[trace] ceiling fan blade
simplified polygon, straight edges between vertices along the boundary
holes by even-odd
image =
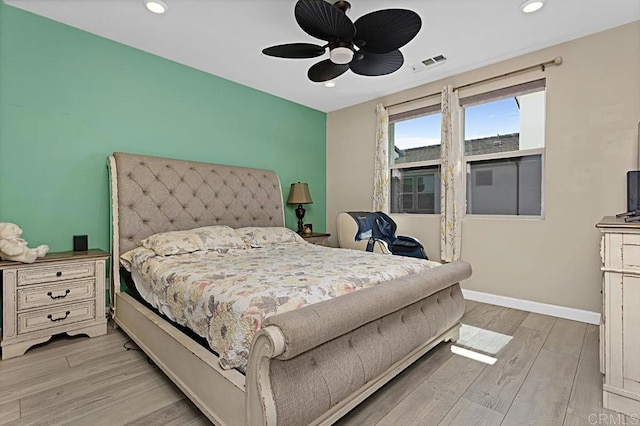
[[[378,54],[387,53],[400,48],[409,42],[416,36],[420,29],[422,24],[421,19],[415,12],[403,9],[388,9],[373,12],[363,16],[356,20],[355,25],[357,31],[353,41],[362,51]]]
[[[350,41],[356,33],[355,27],[351,20],[338,8],[322,0],[299,0],[296,4],[294,12],[296,20],[302,29],[311,36],[328,41]]]
[[[312,58],[320,56],[326,52],[324,47],[307,43],[292,43],[288,44],[278,45],[266,48],[262,50],[263,54],[270,56],[282,58],[300,59],[307,58]]]
[[[384,54],[379,54],[364,52],[359,52],[364,54],[363,58],[359,60],[355,58],[349,63],[349,66],[352,71],[357,74],[367,76],[378,76],[393,73],[401,67],[404,61],[402,53],[399,50],[395,50]]]
[[[330,59],[326,59],[313,65],[308,71],[308,78],[315,82],[322,82],[330,80],[339,76],[345,72],[349,69],[349,64],[337,64],[333,63]]]

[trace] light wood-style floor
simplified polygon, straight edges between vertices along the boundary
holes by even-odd
[[[639,424],[636,417],[626,417],[602,408],[602,388],[598,362],[598,330],[596,326],[500,307],[468,301],[463,324],[513,337],[494,357],[499,360],[492,366],[451,353],[451,344],[441,344],[339,421],[338,425],[554,425]],[[31,350],[24,356],[0,362],[0,424],[155,425],[205,425],[209,423],[172,383],[138,351],[124,349],[123,344],[129,339],[120,331],[111,331],[105,336],[94,338],[61,338]],[[487,339],[480,332],[475,340]]]

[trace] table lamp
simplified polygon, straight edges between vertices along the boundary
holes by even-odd
[[[308,204],[313,203],[312,199],[310,195],[307,183],[298,182],[291,185],[289,196],[287,202],[289,204],[298,204],[298,207],[296,209],[296,215],[298,219],[298,233],[303,233],[303,219],[305,214],[305,210],[301,204]]]

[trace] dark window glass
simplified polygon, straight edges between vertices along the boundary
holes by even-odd
[[[392,169],[391,190],[391,213],[407,213],[440,214],[440,166],[429,166],[423,167],[396,169]]]
[[[537,155],[503,159],[469,162],[467,177],[467,214],[521,215],[541,215],[541,207],[542,155]],[[490,175],[491,179],[486,178]]]

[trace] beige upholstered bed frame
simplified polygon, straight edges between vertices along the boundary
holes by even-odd
[[[277,176],[270,171],[193,162],[120,153],[115,153],[109,160],[112,206],[112,244],[113,256],[111,304],[113,319],[214,423],[225,425],[282,425],[331,424],[440,342],[457,338],[464,303],[458,282],[470,276],[472,270],[466,262],[458,262],[437,267],[424,274],[406,277],[268,318],[252,343],[246,377],[236,370],[224,370],[219,366],[218,357],[191,339],[126,293],[120,291],[119,256],[140,244],[141,239],[158,232],[221,224],[232,226],[284,226],[281,186]]]

